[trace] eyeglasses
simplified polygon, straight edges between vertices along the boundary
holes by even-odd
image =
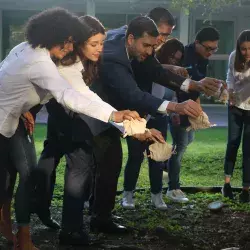
[[[213,53],[217,52],[219,48],[218,47],[212,48],[213,47],[206,46],[203,44],[201,43],[199,44],[205,48],[207,52],[212,52]]]
[[[170,35],[169,33],[159,33],[159,37],[160,36],[166,41]]]

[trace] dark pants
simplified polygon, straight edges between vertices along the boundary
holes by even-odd
[[[70,231],[77,231],[82,230],[84,201],[88,199],[89,192],[89,188],[91,185],[93,176],[92,176],[94,165],[94,161],[92,147],[86,143],[82,143],[73,149],[72,147],[72,151],[66,153],[66,162],[67,162],[65,174],[64,199],[63,197],[62,227],[63,230]]]
[[[109,128],[104,132],[94,138],[94,153],[96,161],[96,165],[93,189],[92,194],[91,202],[92,218],[104,221],[110,219],[111,213],[114,208],[118,181],[122,165],[122,150],[120,138],[120,133],[117,129],[113,128]]]
[[[243,174],[243,181],[242,183],[243,187],[250,187],[250,111],[243,110],[233,106],[229,106],[228,111],[228,140],[225,159],[224,168],[224,172],[226,176],[232,176],[234,169],[235,164],[238,150],[241,142],[242,134],[243,136],[242,148],[243,156],[242,162]]]
[[[172,155],[168,162],[168,173],[169,181],[168,186],[169,190],[180,189],[180,176],[181,162],[188,145],[194,140],[194,131],[186,131],[186,127],[183,127],[179,125],[174,125],[170,123],[170,129],[173,140],[173,145],[175,148],[176,153]]]
[[[34,174],[36,181],[35,192],[33,196],[37,211],[41,214],[41,213],[45,216],[50,216],[50,209],[51,202],[53,195],[56,178],[56,169],[60,161],[63,156],[65,151],[64,147],[70,143],[70,140],[67,138],[59,135],[58,131],[57,131],[53,120],[49,115],[47,125],[47,138],[44,142],[44,147],[39,160],[38,165]]]
[[[62,156],[65,155],[66,162],[65,180],[62,219],[62,228],[66,231],[78,231],[82,229],[83,223],[83,205],[87,195],[89,195],[89,188],[92,182],[92,176],[94,165],[94,161],[91,143],[87,141],[77,142],[73,142],[70,137],[58,135],[58,131],[55,131],[53,125],[53,120],[48,119],[48,138],[44,144],[44,148],[39,161],[36,173],[36,206],[39,212],[44,216],[50,216],[50,211],[49,209],[53,194],[56,176],[56,168],[59,163]]]
[[[127,137],[128,153],[128,160],[125,168],[124,177],[124,191],[132,191],[135,189],[137,181],[139,176],[141,165],[143,161],[144,157],[144,151],[148,149],[148,143],[142,142],[136,140],[131,137]],[[150,181],[151,191],[154,195],[162,191],[162,181],[163,169],[165,168],[166,162],[157,162],[148,158],[149,168],[149,177]],[[168,127],[167,121],[168,121],[166,116],[162,116],[158,115],[155,119],[150,119],[147,125],[148,128],[153,128],[157,129],[162,132],[164,138],[166,138],[167,132],[167,125]]]
[[[9,196],[7,192],[7,190],[10,184],[10,175],[9,171],[10,165],[12,165],[10,160],[9,157],[9,147],[6,146],[9,144],[9,139],[5,137],[2,135],[0,135],[0,150],[1,156],[0,175],[0,209],[1,209],[4,203],[8,200]]]
[[[6,188],[2,189],[2,184],[1,187],[1,204],[12,197],[16,178],[16,174],[19,173],[19,182],[15,198],[15,210],[17,223],[20,225],[25,225],[29,224],[30,220],[30,204],[32,192],[33,184],[33,179],[31,175],[32,171],[36,166],[36,155],[34,143],[33,138],[28,139],[27,133],[23,123],[20,119],[19,125],[14,135],[10,138],[0,137],[0,147],[2,160],[1,167],[0,166],[1,172],[0,174],[2,183],[2,180]]]

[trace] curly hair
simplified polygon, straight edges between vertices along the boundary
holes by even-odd
[[[184,55],[184,46],[178,39],[174,38],[167,40],[156,52],[156,56],[160,63],[163,64],[170,64],[169,61],[170,58],[178,51],[182,52],[182,56],[180,64],[182,63]]]
[[[63,45],[71,36],[74,42],[79,43],[86,40],[86,35],[84,25],[78,18],[78,17],[67,10],[62,8],[52,8],[41,12],[31,17],[28,21],[26,25],[26,33],[25,31],[26,38],[29,43],[34,48],[38,47],[45,48],[49,50],[55,46]]]
[[[92,82],[97,78],[98,78],[98,72],[99,64],[101,59],[100,59],[96,62],[90,60],[86,58],[82,51],[81,47],[85,46],[85,44],[89,38],[96,35],[100,33],[104,35],[105,35],[105,29],[101,22],[96,18],[88,15],[83,16],[79,17],[79,20],[86,25],[87,29],[85,31],[86,35],[86,39],[80,43],[74,45],[74,50],[65,57],[60,61],[61,64],[67,66],[71,65],[77,62],[77,58],[80,58],[84,67],[84,71],[82,72],[84,81],[87,85],[91,85]]]

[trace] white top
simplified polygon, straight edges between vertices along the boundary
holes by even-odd
[[[226,82],[228,86],[228,89],[233,89],[237,94],[239,98],[235,106],[241,109],[248,110],[250,110],[250,97],[249,99],[250,93],[250,68],[249,68],[242,72],[237,72],[234,67],[235,58],[236,54],[236,51],[233,51],[230,56],[229,59],[228,69]]]
[[[62,77],[68,81],[72,86],[75,89],[86,96],[93,101],[99,102],[102,106],[103,108],[112,109],[115,111],[117,110],[112,107],[112,106],[102,100],[99,96],[89,89],[89,88],[84,81],[82,77],[82,73],[84,69],[83,65],[81,61],[78,61],[78,62],[72,65],[68,66],[61,66],[63,65],[58,66],[58,70]],[[82,115],[79,116],[90,126],[94,126],[96,125],[95,120],[92,119]],[[124,134],[125,130],[123,123],[119,123],[111,122],[110,123],[117,128]]]
[[[60,75],[55,64],[52,61],[48,50],[40,48],[33,49],[26,41],[14,47],[4,61],[0,65],[0,134],[10,138],[15,132],[18,125],[20,116],[34,106],[40,103],[45,103],[51,97],[47,94],[51,94],[59,103],[75,112],[85,114],[108,123],[110,115],[114,109],[110,106],[104,105],[90,97],[90,94],[81,93],[77,91],[66,81]]]
[[[69,66],[58,66],[58,70],[60,74],[64,79],[68,81],[68,82],[74,89],[90,99],[92,101],[99,103],[102,108],[115,111],[117,110],[114,108],[109,104],[103,101],[99,96],[89,89],[82,77],[82,72],[84,69],[83,65],[81,61],[79,61],[74,64]]]

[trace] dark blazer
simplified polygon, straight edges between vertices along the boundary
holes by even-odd
[[[153,55],[148,57],[145,61],[140,62],[137,60],[132,60],[131,64],[135,77],[136,81],[138,85],[141,89],[150,93],[151,93],[152,89],[152,83],[154,82],[174,91],[180,91],[180,87],[182,83],[187,79],[183,77],[175,74],[168,70],[162,67],[160,63],[156,58],[154,54]]]
[[[192,43],[186,46],[185,45],[184,62],[184,67],[186,67],[190,76],[193,80],[198,81],[206,77],[208,62],[209,62],[208,59],[205,59],[198,55],[195,50],[195,45],[196,44]]]
[[[46,109],[47,109],[50,121],[50,126],[52,126],[53,131],[57,132],[52,134],[58,138],[63,137],[69,138],[67,139],[74,142],[81,142],[87,140],[91,140],[93,137],[92,133],[88,125],[85,121],[80,118],[79,118],[77,114],[73,112],[67,113],[62,105],[58,103],[55,99],[51,99],[46,105]],[[47,134],[51,134],[50,131],[47,131]],[[50,129],[48,126],[48,130]]]
[[[154,52],[153,55],[148,57],[147,59],[140,63],[138,60],[131,60],[131,65],[134,75],[134,76],[139,88],[144,91],[151,93],[152,87],[152,82],[154,82],[164,86],[174,91],[180,90],[180,87],[185,80],[185,78],[181,76],[177,75],[166,69],[162,66],[156,58]],[[108,40],[115,40],[124,39],[127,28],[127,25],[117,29],[111,30],[108,33]]]
[[[157,113],[157,110],[164,100],[162,100],[153,96],[149,93],[141,90],[138,86],[135,77],[134,73],[131,66],[131,62],[128,58],[125,46],[125,37],[126,27],[122,27],[122,28],[114,30],[107,33],[107,38],[104,44],[104,51],[99,73],[100,73],[99,80],[95,82],[92,86],[92,88],[101,98],[109,103],[117,109],[122,110],[126,109],[135,110],[141,113],[148,113],[153,115]]]

